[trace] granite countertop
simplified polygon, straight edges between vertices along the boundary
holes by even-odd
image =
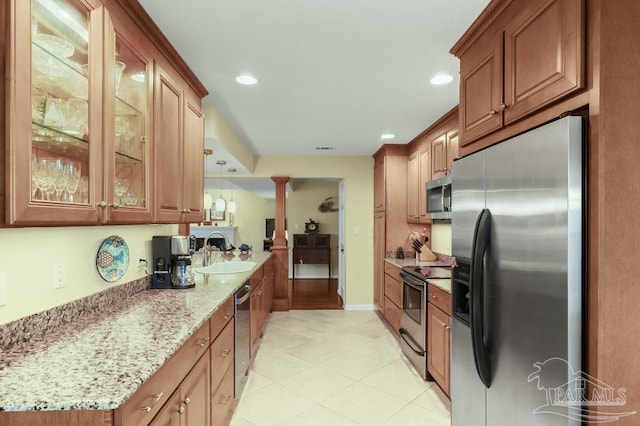
[[[271,254],[256,251],[248,260],[256,262],[254,269],[246,273],[204,276],[196,273],[196,287],[188,290],[147,290],[126,299],[105,310],[61,327],[41,337],[0,352],[0,410],[9,411],[85,409],[115,409],[121,405],[168,360],[171,356],[251,275]]]
[[[450,267],[451,264],[440,261],[433,261],[429,262],[421,261],[416,261],[415,258],[407,258],[403,259],[391,258],[385,258],[385,261],[399,268],[406,266],[431,266]]]
[[[427,281],[428,283],[433,285],[450,294],[451,294],[451,279],[449,278],[428,278]]]

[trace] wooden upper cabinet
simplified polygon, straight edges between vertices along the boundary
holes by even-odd
[[[463,145],[469,141],[473,140],[500,128],[502,124],[502,116],[498,112],[502,106],[502,33],[500,36],[480,39],[475,45],[460,58],[460,122],[463,135]]]
[[[533,0],[529,1],[495,2],[494,7],[500,11],[486,10],[454,47],[451,52],[460,58],[460,142],[462,146],[518,120],[584,87],[585,50],[584,31],[584,5],[582,0]],[[495,15],[495,19],[486,19],[491,14]],[[485,21],[490,23],[483,27]]]
[[[431,219],[430,215],[427,211],[426,183],[431,180],[432,174],[431,169],[432,165],[431,156],[431,150],[429,144],[427,147],[421,150],[419,156],[419,165],[420,171],[419,176],[418,201],[419,223],[430,223]]]
[[[386,202],[385,197],[385,176],[384,157],[380,156],[374,159],[374,211],[384,211]]]
[[[184,130],[183,199],[184,215],[181,221],[188,223],[200,222],[204,216],[203,202],[204,186],[204,119],[200,109],[200,99],[194,95],[187,92],[184,116],[185,124]]]
[[[154,96],[154,115],[155,127],[154,162],[155,168],[154,172],[155,204],[154,221],[161,223],[179,223],[182,213],[182,197],[183,183],[182,179],[183,163],[182,147],[183,143],[183,90],[176,80],[162,67],[156,62]]]
[[[582,88],[584,84],[583,49],[584,51],[583,23],[584,19],[583,0],[539,0],[525,3],[525,7],[516,18],[510,21],[505,30],[504,76],[505,100],[504,121],[506,125],[553,101]]]
[[[419,207],[420,168],[420,154],[419,150],[409,154],[407,166],[407,222],[411,223],[418,222],[420,218]]]
[[[432,160],[432,176],[435,178],[438,173],[441,173],[446,171],[448,167],[447,164],[447,135],[443,134],[435,139],[431,142]]]
[[[459,133],[457,128],[450,131],[446,133],[446,160],[447,168],[450,170],[454,159],[458,158],[459,137]]]

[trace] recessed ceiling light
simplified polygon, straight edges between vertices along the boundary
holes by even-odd
[[[431,84],[436,85],[442,85],[447,84],[453,81],[453,76],[452,76],[448,74],[441,73],[443,74],[438,74],[434,76],[430,79]]]
[[[380,139],[385,140],[389,140],[395,138],[395,135],[393,134],[388,133],[380,136]]]
[[[236,77],[236,82],[243,85],[253,85],[257,84],[258,81],[256,77],[249,75],[240,75]]]

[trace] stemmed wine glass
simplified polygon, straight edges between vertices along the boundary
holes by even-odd
[[[50,158],[36,158],[35,177],[35,182],[38,189],[40,190],[41,200],[49,201],[52,193],[53,183],[53,174],[51,168],[52,163]]]
[[[67,161],[60,158],[53,159],[52,171],[53,175],[53,187],[55,191],[56,195],[56,201],[62,201],[62,191],[66,188],[67,182],[66,165]]]
[[[128,180],[115,177],[115,186],[114,191],[117,198],[117,202],[121,204],[122,204],[122,199],[123,195],[127,192],[129,184]]]
[[[79,162],[70,160],[65,163],[66,185],[65,187],[66,191],[67,197],[66,201],[73,203],[75,202],[74,197],[75,193],[78,189],[80,181],[81,175],[81,167]]]

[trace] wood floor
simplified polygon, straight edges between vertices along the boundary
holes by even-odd
[[[295,279],[295,285],[292,285],[292,280],[288,280],[291,287],[290,295],[291,309],[307,310],[316,309],[343,309],[343,303],[341,298],[337,293],[337,279]]]

